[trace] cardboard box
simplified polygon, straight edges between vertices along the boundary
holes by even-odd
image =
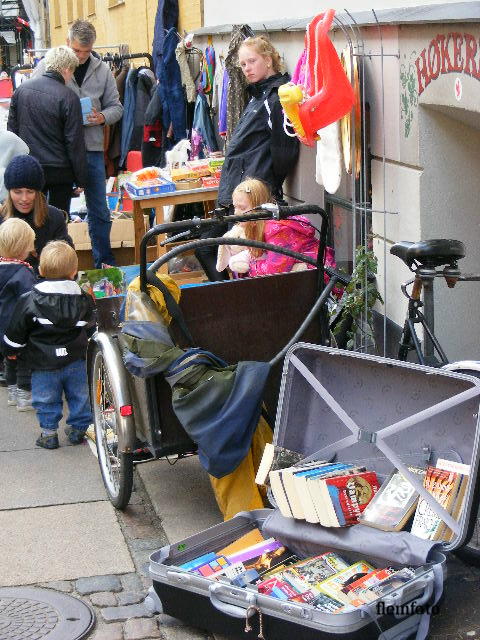
[[[161,193],[176,191],[174,183],[164,178],[159,178],[156,180],[146,181],[143,183],[134,183],[127,181],[125,184],[125,188],[128,193],[136,197],[145,197],[154,196]]]
[[[133,218],[126,218],[113,220],[110,235],[111,245],[112,249],[125,248],[130,248],[135,246],[135,242],[134,223]],[[91,244],[88,230],[88,226],[86,222],[68,223],[68,232],[74,243],[75,248],[77,251],[91,251]],[[145,233],[149,227],[148,216],[144,214]]]

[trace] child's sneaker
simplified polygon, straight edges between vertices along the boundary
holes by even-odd
[[[16,399],[17,398],[16,404],[18,411],[30,411],[35,409],[32,405],[32,396],[31,392],[21,389],[17,389]]]
[[[68,437],[69,442],[74,445],[81,444],[85,438],[86,430],[81,430],[70,427],[66,427],[65,432]]]
[[[18,390],[16,385],[9,385],[8,388],[8,395],[7,404],[10,406],[16,406],[17,404],[17,394]]]
[[[37,439],[35,444],[40,447],[50,450],[59,448],[58,435],[56,431],[51,434],[46,435],[42,433]]]

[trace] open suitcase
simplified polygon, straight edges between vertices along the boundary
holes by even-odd
[[[450,544],[426,541],[406,532],[387,532],[361,525],[344,528],[329,528],[282,516],[276,508],[242,513],[230,520],[153,553],[149,561],[154,592],[161,602],[163,611],[192,625],[233,638],[263,637],[267,640],[319,640],[328,638],[396,640],[427,637],[432,609],[441,597],[445,575],[445,554],[467,542],[473,529],[478,508],[479,492],[477,485],[479,434],[478,423],[480,379],[403,362],[302,343],[290,348],[285,360],[273,442],[284,447],[304,453],[307,459],[330,460],[334,454],[339,461],[360,463],[375,471],[382,481],[395,466],[403,473],[406,464],[420,466],[444,458],[471,465],[464,507],[458,523],[430,497],[429,503],[456,534]],[[259,526],[266,537],[274,536],[300,557],[313,556],[329,550],[345,554],[353,562],[358,559],[371,561],[374,566],[415,566],[415,578],[383,597],[380,610],[376,601],[350,612],[334,614],[324,613],[311,606],[260,594],[255,586],[239,587],[182,570],[178,566],[209,551],[218,550],[255,526]]]

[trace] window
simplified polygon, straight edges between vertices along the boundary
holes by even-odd
[[[73,21],[73,0],[67,0],[66,7],[67,5],[67,22],[69,23]]]
[[[96,10],[95,4],[95,0],[88,0],[87,7],[87,15],[89,15],[89,16],[95,13],[95,8]]]
[[[53,5],[53,23],[54,27],[61,27],[61,20],[60,7],[60,3],[59,5],[60,0],[54,0]]]
[[[76,15],[75,17],[79,19],[82,19],[84,15],[83,8],[83,0],[77,0]]]

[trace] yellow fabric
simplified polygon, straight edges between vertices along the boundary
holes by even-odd
[[[219,479],[209,475],[210,480],[218,506],[225,520],[229,519],[241,511],[264,508],[264,499],[266,494],[265,487],[255,484],[255,478],[265,445],[272,442],[272,430],[261,416],[257,427],[253,435],[251,447],[247,455],[236,469],[230,474]]]
[[[167,325],[171,323],[171,318],[166,308],[164,297],[162,292],[158,288],[153,285],[147,284],[147,288],[150,299],[153,301],[162,318]],[[156,275],[167,287],[170,292],[177,303],[179,302],[181,293],[178,285],[170,276],[157,272]],[[129,317],[128,310],[128,291],[139,292],[140,290],[140,277],[138,276],[132,280],[128,287],[127,296],[127,303],[125,313],[125,317]]]

